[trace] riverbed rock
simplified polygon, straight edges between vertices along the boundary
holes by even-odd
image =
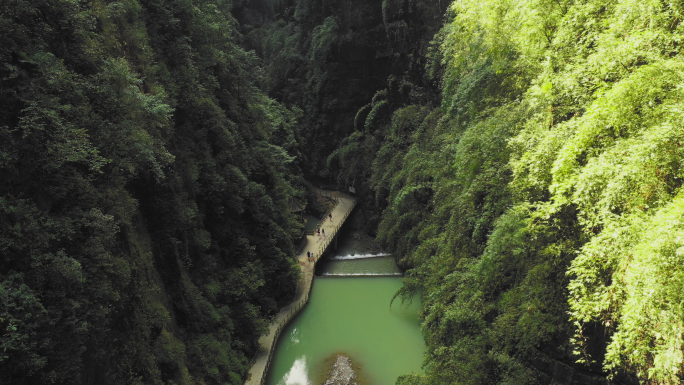
[[[328,374],[328,378],[323,385],[358,385],[356,373],[353,369],[351,359],[345,355],[339,354],[335,358],[331,369]]]
[[[367,234],[372,237],[376,237],[379,224],[381,220],[380,216],[378,215],[373,215],[373,216],[369,218],[366,224],[366,228],[365,229]]]
[[[307,195],[308,203],[306,212],[319,218],[323,218],[321,217],[337,204],[336,200],[330,197],[324,196],[319,195],[314,193],[310,193]]]

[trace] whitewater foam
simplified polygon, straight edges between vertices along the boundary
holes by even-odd
[[[386,253],[381,253],[377,254],[356,254],[352,255],[336,256],[330,259],[333,260],[349,260],[362,259],[373,258],[389,256],[392,254]]]
[[[282,379],[279,381],[279,385],[311,385],[308,378],[308,374],[306,366],[306,357],[302,356],[296,360],[288,373],[284,375]]]

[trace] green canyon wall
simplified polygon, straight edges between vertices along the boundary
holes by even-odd
[[[300,82],[296,71],[272,76],[300,86],[301,96],[282,87],[270,91],[305,111],[307,152],[313,161],[305,171],[343,188],[355,184],[367,209],[382,213],[377,236],[408,271],[399,298],[423,292],[422,328],[428,347],[424,375],[401,378],[402,384],[583,383],[680,383],[682,374],[681,246],[682,124],[678,116],[681,109],[681,4],[658,2],[610,1],[457,1],[451,2],[387,1],[359,4],[298,1],[272,13],[274,22],[248,32],[255,36],[267,30],[287,32],[283,47],[298,40],[308,83]],[[384,40],[374,40],[375,59],[363,64],[371,70],[382,59],[387,78],[382,83],[366,81],[367,99],[359,98],[357,111],[335,110],[336,95],[355,86],[335,81],[350,73],[344,44],[381,29]],[[283,68],[281,62],[264,53],[265,67]],[[365,23],[349,24],[355,9],[367,19]],[[317,125],[322,115],[335,117]]]
[[[297,115],[259,90],[258,58],[238,45],[239,36],[229,1],[11,1],[0,2],[0,359],[0,384],[242,384],[259,335],[265,331],[269,318],[293,297],[299,273],[294,257],[294,242],[302,228],[286,206],[291,197],[304,200],[303,190],[292,184],[299,172],[293,160],[299,154],[293,131]]]
[[[441,98],[439,105],[404,96],[405,87],[396,74],[355,117],[354,132],[342,140],[329,160],[329,170],[342,186],[365,172],[365,180],[382,215],[377,237],[408,269],[400,297],[423,293],[422,326],[428,349],[425,361],[426,374],[401,378],[401,384],[479,384],[680,383],[682,379],[682,330],[684,319],[681,304],[682,167],[681,76],[681,4],[622,1],[501,1],[454,1],[448,9],[445,24],[428,47],[423,76],[440,84]]]
[[[286,105],[295,107],[303,113],[299,121],[302,171],[309,177],[318,178],[321,183],[338,183],[363,187],[370,174],[369,162],[360,163],[355,175],[340,175],[341,169],[337,155],[331,156],[345,138],[356,133],[363,133],[366,119],[373,108],[371,102],[379,103],[384,101],[383,106],[375,108],[372,115],[377,122],[388,122],[395,104],[409,101],[439,104],[439,90],[436,82],[423,76],[429,42],[442,24],[446,3],[437,1],[368,1],[356,0],[334,1],[264,1],[241,2],[234,12],[241,24],[244,46],[255,51],[263,60],[266,88],[271,96]],[[392,94],[387,95],[388,86]]]

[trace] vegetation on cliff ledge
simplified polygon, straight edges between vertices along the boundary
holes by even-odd
[[[298,152],[292,128],[298,115],[268,98],[255,86],[260,81],[256,56],[236,45],[237,25],[230,12],[230,1],[139,0],[107,1],[39,1],[12,0],[0,2],[0,294],[0,384],[242,384],[258,338],[275,312],[294,295],[298,274],[292,243],[300,228],[286,204],[297,192],[291,183],[298,171],[292,161]]]

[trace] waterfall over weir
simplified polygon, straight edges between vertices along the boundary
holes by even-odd
[[[329,277],[331,278],[336,277],[344,278],[342,277],[399,277],[403,276],[403,273],[398,272],[394,273],[324,273],[316,277]]]
[[[330,260],[338,261],[345,260],[350,260],[361,259],[374,258],[390,256],[392,254],[386,253],[379,253],[377,254],[356,254],[337,256],[330,258]]]
[[[395,276],[399,277],[403,275],[401,271],[397,266],[394,257],[386,253],[359,253],[355,254],[347,253],[340,255],[335,255],[328,257],[324,257],[317,267],[315,273],[316,277],[368,277]]]

